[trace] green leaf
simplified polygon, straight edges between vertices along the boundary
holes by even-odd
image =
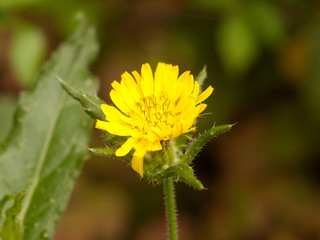
[[[20,222],[17,217],[21,210],[21,204],[26,192],[24,189],[23,191],[22,191],[15,195],[5,195],[0,202],[0,220],[1,218],[1,214],[5,204],[10,200],[13,202],[12,206],[10,207],[6,210],[5,219],[4,219],[1,227],[0,228],[0,236],[2,240],[21,240],[23,231],[23,229]]]
[[[16,99],[15,99],[11,96],[0,95],[0,112],[6,114],[1,114],[0,123],[0,143],[2,143],[11,129],[13,116],[16,108]]]
[[[2,213],[5,205],[10,199],[10,195],[6,195],[1,199],[0,204],[0,223],[2,226]],[[0,232],[1,234],[1,230]]]
[[[19,216],[24,228],[23,240],[50,239],[55,229],[56,224],[66,205],[75,181],[81,169],[87,153],[86,149],[89,141],[93,121],[83,111],[80,105],[63,90],[56,76],[64,79],[71,84],[83,89],[94,92],[98,85],[88,72],[88,66],[96,54],[98,49],[95,37],[95,32],[82,17],[81,24],[73,36],[59,48],[52,58],[43,68],[33,89],[20,97],[15,117],[14,127],[0,150],[0,199],[7,193],[12,194],[22,189],[27,189],[27,193],[23,202],[21,212]]]
[[[104,101],[97,97],[89,95],[80,90],[73,87],[68,83],[64,81],[61,79],[59,79],[61,86],[66,90],[69,95],[78,101],[79,101],[82,106],[87,114],[92,118],[96,120],[97,119],[105,121],[105,117],[100,107],[101,104],[104,104]]]
[[[203,86],[204,82],[207,77],[207,73],[206,66],[204,66],[200,73],[197,75],[196,80],[199,84],[200,88],[199,87],[199,92],[202,92],[203,88]]]
[[[22,86],[26,88],[30,88],[34,84],[35,76],[38,70],[39,70],[40,64],[44,57],[45,51],[45,39],[44,35],[41,30],[34,27],[23,27],[16,32],[13,39],[10,51],[10,58],[12,67],[20,82]]]
[[[177,176],[179,180],[183,181],[190,186],[196,188],[197,190],[201,190],[205,189],[201,182],[196,178],[193,172],[193,170],[190,166],[179,164],[181,165],[175,166],[177,167],[173,170]]]
[[[186,152],[183,156],[181,160],[184,163],[190,164],[203,147],[209,140],[219,135],[220,134],[230,130],[231,129],[233,125],[229,124],[229,125],[214,126],[209,130],[202,134],[196,139],[194,140]]]

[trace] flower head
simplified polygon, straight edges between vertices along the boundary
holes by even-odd
[[[115,81],[111,84],[113,88],[110,93],[110,97],[116,107],[102,104],[101,108],[105,115],[107,121],[96,120],[96,128],[105,130],[114,135],[129,137],[116,152],[116,156],[124,156],[129,153],[132,148],[135,149],[132,160],[132,168],[143,177],[143,159],[146,152],[158,151],[162,149],[161,141],[165,141],[176,137],[182,134],[195,130],[194,123],[199,114],[208,106],[202,102],[211,95],[213,88],[210,86],[203,92],[199,96],[199,84],[188,71],[185,72],[179,76],[179,67],[159,62],[154,75],[150,66],[147,62],[141,66],[141,75],[136,71],[132,72],[132,76],[127,72],[122,74],[120,83]]]

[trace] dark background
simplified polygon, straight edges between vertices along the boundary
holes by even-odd
[[[119,80],[124,71],[140,70],[142,63],[149,62],[154,70],[158,61],[179,65],[181,73],[189,69],[195,76],[206,64],[209,76],[204,86],[212,85],[215,89],[213,95],[205,102],[209,105],[205,115],[199,119],[199,132],[215,124],[237,123],[231,131],[211,141],[201,153],[194,163],[195,173],[208,189],[200,192],[188,187],[181,182],[176,185],[179,214],[179,231],[182,240],[299,240],[320,239],[320,195],[319,191],[320,175],[320,7],[319,1],[282,0],[276,1],[196,0],[192,1],[172,0],[161,1],[97,0],[57,0],[53,1],[37,0],[0,0],[0,142],[10,129],[12,116],[19,93],[30,88],[41,65],[77,26],[73,16],[80,10],[84,11],[92,24],[96,25],[101,51],[91,70],[100,79],[101,87],[99,96],[108,101],[111,80]],[[85,164],[83,172],[78,180],[68,207],[59,223],[54,240],[164,240],[166,233],[162,191],[161,186],[151,186],[122,161],[92,157]],[[103,146],[102,133],[94,129],[91,147]]]

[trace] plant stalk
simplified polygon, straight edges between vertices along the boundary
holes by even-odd
[[[167,221],[169,232],[169,239],[172,240],[177,240],[177,224],[176,211],[175,194],[173,180],[170,178],[164,180],[163,184],[163,188],[165,200],[165,205],[166,211]]]

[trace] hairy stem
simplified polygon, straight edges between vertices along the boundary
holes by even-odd
[[[165,200],[166,213],[169,232],[169,239],[172,240],[177,240],[177,227],[176,210],[175,195],[174,186],[173,182],[171,178],[169,178],[163,181],[163,188]]]

